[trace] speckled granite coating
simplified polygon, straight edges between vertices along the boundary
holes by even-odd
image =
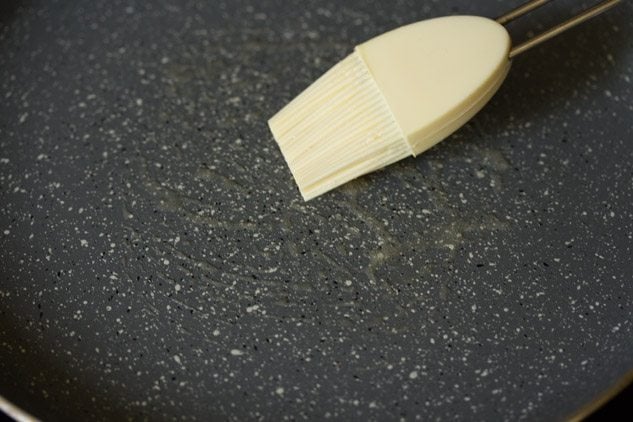
[[[557,420],[575,411],[633,368],[633,126],[633,8],[630,3],[517,60],[508,81],[486,109],[461,131],[418,159],[410,159],[304,204],[265,123],[272,114],[362,40],[405,23],[455,12],[498,16],[512,4],[499,1],[180,1],[7,1],[0,13],[0,394],[46,420],[105,420],[120,417],[159,420],[418,420]],[[563,1],[511,28],[520,35],[547,14],[544,24],[556,22],[572,7]]]

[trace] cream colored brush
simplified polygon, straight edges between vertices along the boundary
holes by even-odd
[[[422,21],[393,30],[356,47],[353,53],[332,68],[272,118],[269,125],[304,199],[309,200],[360,176],[377,170],[411,155],[417,156],[450,135],[475,115],[491,98],[505,79],[513,57],[616,5],[621,0],[608,0],[543,33],[512,49],[510,36],[503,25],[545,4],[551,0],[536,0],[527,3],[496,20],[473,16],[451,16]]]

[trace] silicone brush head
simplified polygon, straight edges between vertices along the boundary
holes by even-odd
[[[386,102],[370,72],[358,53],[353,53],[331,69],[269,121],[270,128],[283,154],[305,201],[313,198],[363,174],[376,170],[410,155],[410,149]]]
[[[357,47],[353,53],[331,69],[272,118],[269,125],[304,198],[308,200],[362,175],[379,169],[411,155],[417,155],[449,135],[477,112],[494,93],[505,76],[509,67],[508,53],[510,46],[509,36],[502,26],[491,20],[479,17],[458,16],[433,19],[402,27],[373,39]]]

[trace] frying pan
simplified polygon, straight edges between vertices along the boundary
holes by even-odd
[[[61,2],[32,0],[3,3],[0,36],[0,396],[45,420],[253,420],[333,419],[338,420],[555,420],[584,415],[616,390],[633,367],[632,303],[633,173],[632,115],[633,9],[630,3],[516,60],[512,74],[493,101],[462,130],[427,153],[361,179],[313,201],[304,204],[265,124],[267,118],[361,41],[405,23],[446,14],[498,15],[510,6],[496,1],[400,2],[348,1],[89,1]],[[582,4],[559,1],[510,28],[517,38],[561,20]]]

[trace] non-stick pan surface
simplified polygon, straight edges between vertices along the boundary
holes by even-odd
[[[405,23],[446,14],[499,15],[518,2],[480,1],[85,1],[24,1],[3,2],[0,30],[0,395],[46,420],[166,419],[233,420],[263,419],[410,420],[538,420],[567,418],[614,386],[633,368],[633,127],[633,7],[627,1],[617,9],[516,60],[507,83],[484,111],[455,135],[421,157],[410,159],[304,204],[265,123],[270,116],[361,41]],[[578,2],[560,1],[510,27],[517,38],[559,21],[579,8]]]

